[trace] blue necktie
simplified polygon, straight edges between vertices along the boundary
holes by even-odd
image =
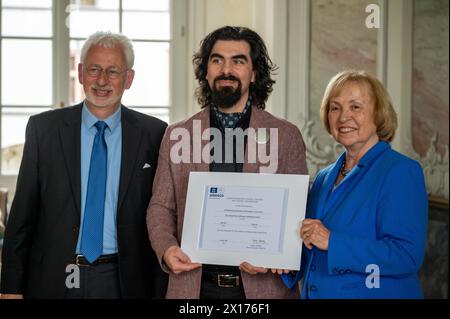
[[[94,139],[91,156],[86,201],[83,224],[81,243],[81,252],[91,264],[102,254],[103,246],[104,205],[105,201],[107,170],[107,146],[105,141],[104,134],[107,124],[102,121],[97,121],[95,125],[97,132]]]

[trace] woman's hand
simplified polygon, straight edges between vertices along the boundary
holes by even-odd
[[[252,275],[254,275],[262,273],[262,274],[267,273],[268,269],[263,267],[258,267],[254,266],[247,262],[244,262],[240,264],[239,268],[244,271]]]
[[[286,269],[270,269],[272,273],[275,273],[273,274],[277,273],[278,275],[287,274],[291,272],[290,270]]]
[[[330,231],[324,227],[321,221],[317,219],[303,219],[300,231],[300,236],[303,242],[308,249],[310,249],[314,246],[321,250],[328,251],[328,243],[330,235]]]
[[[261,273],[267,273],[269,269],[262,267],[258,267],[254,266],[247,262],[244,262],[240,264],[240,269],[248,273],[253,275]],[[283,269],[270,269],[271,272],[275,274],[276,273],[280,275],[284,273],[284,274],[288,274],[290,271],[291,270]]]

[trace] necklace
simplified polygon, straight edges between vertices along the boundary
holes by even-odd
[[[343,177],[345,177],[349,174],[352,169],[345,170],[346,161],[345,157],[342,164],[342,165],[340,169],[340,173],[341,173]]]

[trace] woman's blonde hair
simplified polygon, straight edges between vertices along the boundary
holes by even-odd
[[[345,70],[335,75],[328,84],[323,97],[320,109],[320,115],[327,131],[331,134],[330,125],[328,119],[329,108],[331,99],[339,95],[344,85],[349,82],[354,82],[358,84],[363,85],[371,89],[369,93],[374,102],[374,122],[377,128],[377,134],[380,140],[391,142],[394,138],[397,127],[397,115],[393,107],[389,94],[380,81],[365,71],[363,70]]]

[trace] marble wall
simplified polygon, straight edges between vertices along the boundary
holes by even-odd
[[[364,69],[376,76],[377,68],[378,34],[377,28],[368,29],[365,23],[369,13],[365,12],[368,4],[379,4],[378,0],[312,0],[311,5],[311,32],[310,65],[310,82],[309,121],[313,121],[313,125],[305,132],[310,140],[314,137],[319,148],[335,143],[333,139],[329,136],[320,120],[320,105],[326,87],[332,76],[345,69]],[[312,158],[308,162],[311,175],[315,174],[316,170],[328,163]],[[334,153],[339,153],[344,150],[336,145]],[[332,162],[339,154],[331,154]],[[321,163],[316,165],[316,161]]]
[[[313,0],[311,4],[311,100],[310,108],[311,114],[318,115],[320,103],[326,86],[331,77],[340,71],[350,68],[365,69],[376,76],[377,54],[377,29],[368,29],[365,25],[365,21],[368,15],[365,11],[366,6],[371,3],[377,3],[377,1],[369,0]]]
[[[412,78],[406,79],[405,87],[411,87],[411,101],[406,105],[401,104],[403,100],[398,99],[396,107],[402,110],[407,109],[409,114],[399,112],[399,122],[408,129],[399,129],[396,136],[408,136],[402,141],[406,144],[396,147],[422,164],[426,178],[429,193],[448,200],[448,187],[449,183],[448,160],[449,81],[448,80],[449,28],[448,0],[406,0],[402,2],[407,12],[401,12],[391,2],[383,1],[390,18],[381,17],[381,20],[389,20],[384,29],[370,29],[365,26],[367,16],[366,7],[370,4],[377,4],[382,8],[381,1],[363,0],[310,0],[311,10],[310,14],[311,24],[310,54],[309,104],[303,131],[310,142],[308,149],[312,155],[307,159],[312,174],[335,159],[338,153],[342,151],[325,131],[319,117],[319,109],[323,93],[330,78],[339,71],[348,68],[364,69],[375,75],[382,71],[388,75],[385,64],[389,57],[381,58],[378,53],[386,51],[387,56],[392,48],[388,39],[397,33],[402,36],[411,37],[413,43],[411,55],[413,63],[406,57],[403,66],[390,65],[390,73],[412,68]],[[395,91],[390,94],[397,97],[404,93]],[[393,23],[397,14],[400,26]],[[397,43],[403,43],[398,38]],[[379,43],[383,39],[387,42]]]
[[[437,151],[443,155],[449,142],[449,133],[448,129],[449,113],[449,15],[449,0],[414,0],[414,21],[413,38],[414,44],[413,61],[413,90],[412,113],[412,136],[414,149],[420,156],[425,156],[431,146],[433,137],[437,136]]]

